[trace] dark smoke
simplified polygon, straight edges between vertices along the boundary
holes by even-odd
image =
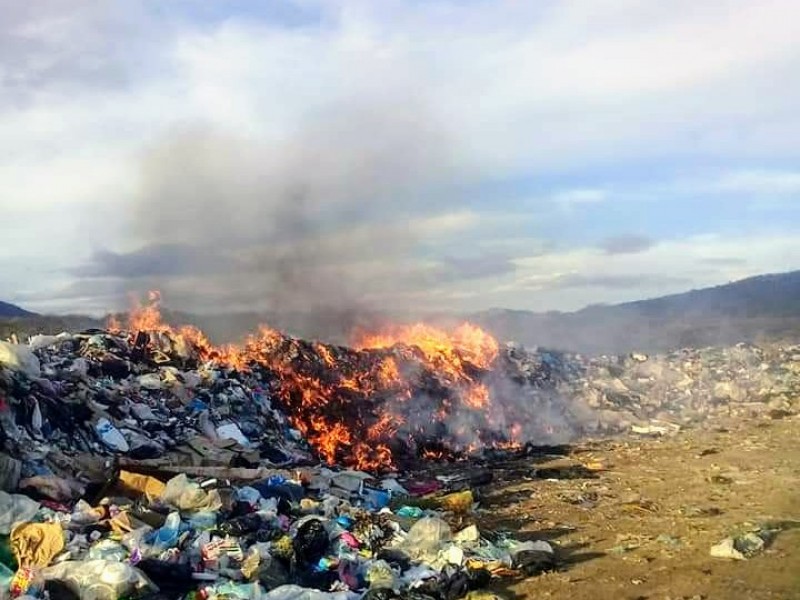
[[[424,221],[451,208],[437,200],[437,192],[451,172],[448,136],[422,103],[406,100],[362,106],[344,106],[309,119],[304,128],[273,141],[197,126],[175,131],[152,146],[142,159],[140,192],[129,217],[131,250],[123,253],[100,251],[80,273],[87,278],[118,278],[120,292],[143,292],[151,288],[161,289],[169,307],[198,312],[262,311],[278,319],[300,313],[319,331],[331,330],[331,319],[339,329],[351,327],[363,316],[405,307],[405,299],[427,289],[443,267],[420,260],[419,247],[438,235]]]

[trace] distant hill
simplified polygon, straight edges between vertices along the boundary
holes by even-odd
[[[636,350],[655,352],[689,346],[702,346],[782,339],[800,341],[800,271],[758,276],[719,286],[656,298],[614,305],[591,306],[572,313],[541,313],[496,309],[469,315],[469,319],[485,327],[500,339],[515,340],[529,346],[535,345],[589,353],[624,353]]]
[[[530,347],[537,346],[593,354],[620,354],[634,351],[657,352],[678,348],[780,340],[800,343],[800,270],[787,273],[757,276],[724,285],[651,299],[614,305],[591,306],[571,313],[495,309],[466,315],[442,314],[428,318],[435,323],[448,324],[467,319],[487,329],[501,341],[516,341]],[[191,324],[199,326],[216,342],[238,341],[264,323],[300,337],[319,339],[336,343],[345,343],[354,328],[374,329],[387,319],[365,310],[343,311],[312,315],[297,313],[274,315],[262,313],[241,313],[202,315],[165,310],[164,319],[174,325]],[[105,320],[79,316],[56,316],[36,315],[23,310],[23,315],[14,317],[0,316],[0,340],[14,333],[23,338],[38,332],[55,333],[103,326]]]
[[[0,318],[29,317],[37,315],[20,307],[6,302],[0,301]]]

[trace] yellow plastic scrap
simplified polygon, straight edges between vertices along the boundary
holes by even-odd
[[[288,536],[284,536],[273,542],[273,554],[280,558],[290,558],[294,554],[292,539]]]
[[[494,577],[501,577],[507,575],[515,575],[518,573],[516,570],[510,569],[501,560],[491,560],[471,558],[465,561],[465,566],[471,569],[484,569],[490,572]]]
[[[466,490],[458,492],[445,495],[439,499],[439,508],[456,513],[466,513],[471,510],[474,502],[474,498],[471,490]]]
[[[64,549],[64,535],[61,525],[57,523],[36,523],[28,522],[19,524],[10,532],[10,544],[14,555],[20,567],[43,567],[49,565],[52,559]]]
[[[108,521],[108,523],[114,534],[121,536],[128,533],[134,529],[127,511],[121,511]]]
[[[312,499],[308,498],[303,498],[300,502],[300,507],[303,512],[311,512],[315,510],[319,507],[321,503]]]
[[[464,600],[504,600],[504,598],[496,593],[484,590],[474,590],[469,592],[466,596]]]
[[[145,495],[148,501],[153,501],[159,498],[164,492],[166,488],[166,484],[153,477],[121,470],[119,476],[119,480],[123,487],[132,492],[136,492],[140,495]]]
[[[258,550],[256,547],[252,547],[242,562],[241,571],[246,580],[252,581],[258,573],[260,562],[260,555]]]

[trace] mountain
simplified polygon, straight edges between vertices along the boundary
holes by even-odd
[[[472,314],[468,318],[487,329],[500,339],[514,340],[529,346],[534,345],[594,354],[605,353],[625,353],[633,351],[655,352],[690,346],[703,346],[772,340],[800,341],[800,271],[757,276],[727,284],[657,298],[614,305],[596,305],[571,313],[552,312],[544,313],[498,309]]]
[[[37,314],[26,310],[20,307],[6,302],[0,301],[0,317],[5,318],[27,317],[31,317]]]
[[[800,343],[800,271],[758,276],[724,285],[656,298],[614,305],[591,306],[572,313],[553,312],[541,313],[521,310],[495,309],[467,315],[443,314],[429,316],[428,320],[443,325],[450,325],[466,319],[485,328],[501,341],[513,340],[530,347],[536,346],[592,354],[622,354],[635,351],[654,353],[679,348],[781,340]],[[239,313],[204,315],[165,310],[164,319],[173,324],[196,324],[216,342],[238,341],[264,323],[298,336],[345,344],[353,329],[373,330],[388,321],[409,322],[410,317],[385,318],[361,309],[312,315],[300,313]],[[35,315],[12,305],[0,303],[0,340],[15,332],[21,338],[37,332],[54,333],[103,326],[106,320],[80,316],[61,316]],[[6,306],[26,316],[8,317]]]

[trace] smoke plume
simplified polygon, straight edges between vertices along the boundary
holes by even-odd
[[[449,169],[448,138],[423,103],[399,100],[391,103],[340,106],[310,118],[301,129],[273,139],[221,131],[208,126],[185,127],[154,143],[142,158],[140,188],[129,218],[130,248],[129,252],[97,252],[92,263],[82,270],[84,277],[117,277],[122,292],[141,292],[150,288],[160,288],[169,306],[192,311],[259,310],[279,317],[301,313],[322,331],[333,314],[343,328],[355,324],[356,317],[403,306],[405,300],[431,284],[441,266],[425,261],[419,252],[420,244],[437,236],[434,225],[437,211],[446,209],[437,200],[436,188],[446,179]]]

